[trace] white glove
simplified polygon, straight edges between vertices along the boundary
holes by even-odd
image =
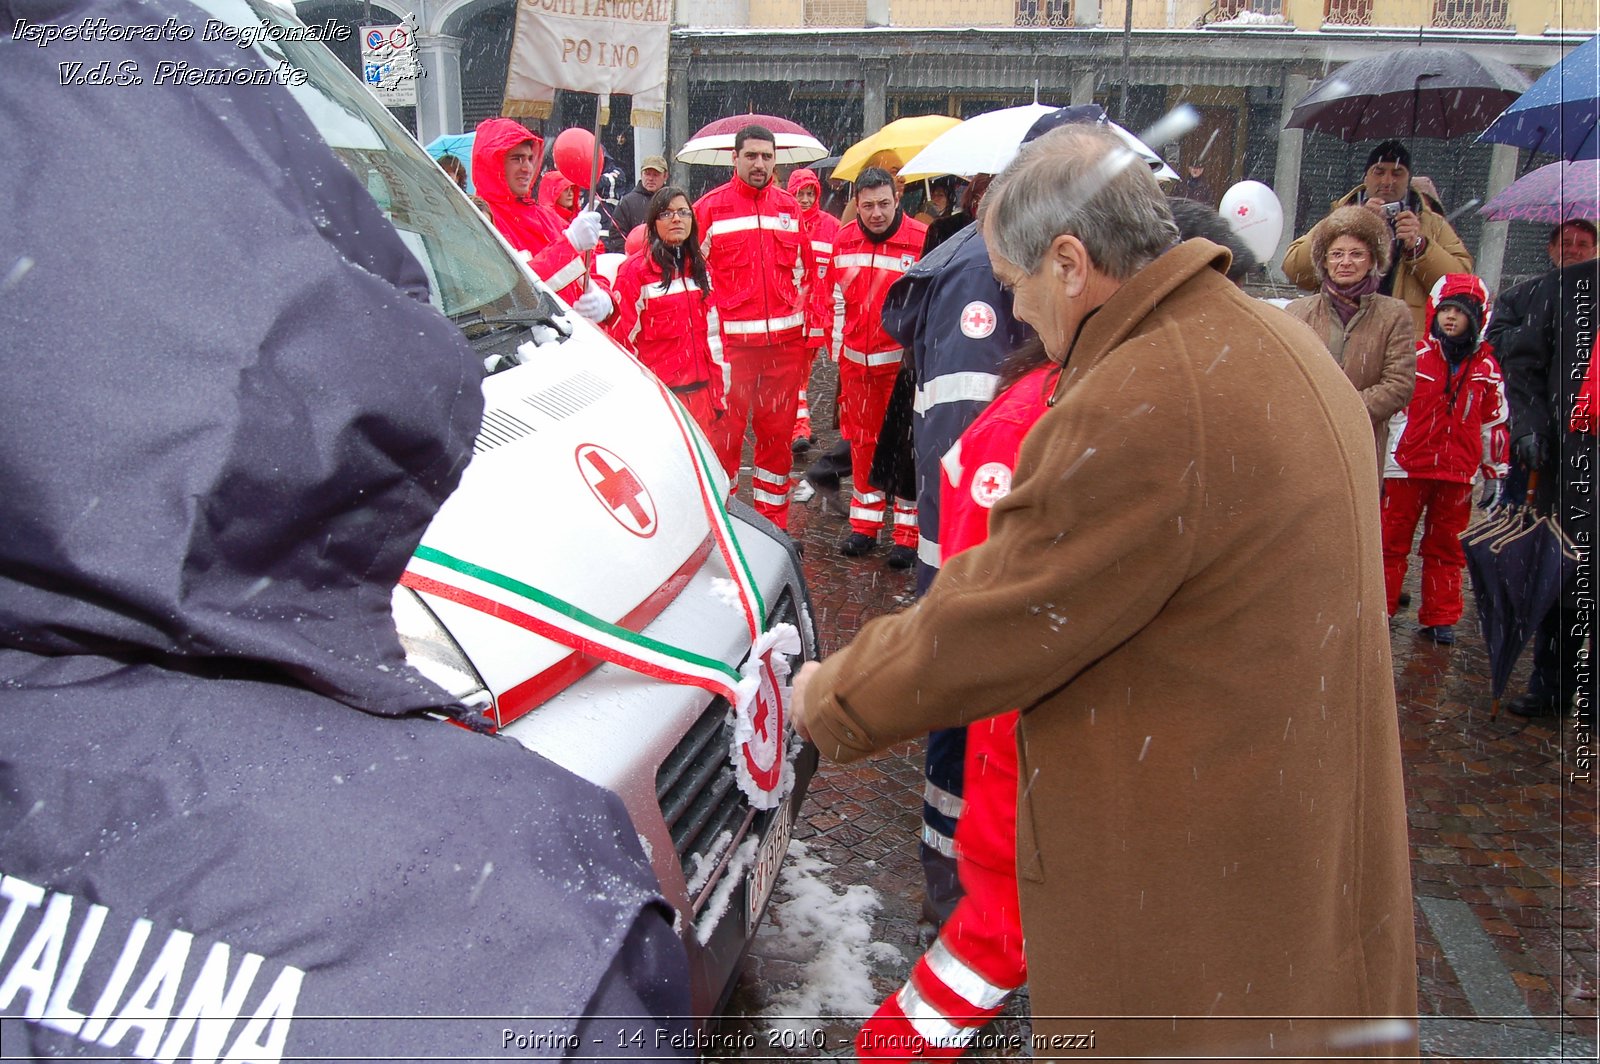
[[[600,214],[593,211],[583,211],[576,216],[566,229],[565,235],[574,248],[580,252],[586,252],[594,249],[599,240],[603,228]]]
[[[597,324],[608,318],[614,309],[613,300],[590,280],[585,291],[575,302],[574,309],[579,315]]]

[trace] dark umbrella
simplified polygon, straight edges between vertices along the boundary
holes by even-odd
[[[1299,128],[1338,135],[1347,142],[1395,137],[1420,137],[1446,139],[1480,132],[1530,85],[1527,77],[1505,63],[1463,51],[1439,48],[1404,48],[1349,63],[1318,84],[1297,103],[1285,128]]]
[[[1577,47],[1541,77],[1482,133],[1480,140],[1509,144],[1563,157],[1568,161],[1600,158],[1600,138],[1595,133],[1600,106],[1600,36]]]
[[[1517,507],[1502,518],[1470,529],[1461,536],[1491,668],[1492,690],[1492,716],[1498,714],[1501,697],[1522,650],[1541,621],[1558,600],[1563,586],[1574,571],[1578,560],[1570,541],[1550,518],[1536,516],[1530,507]]]

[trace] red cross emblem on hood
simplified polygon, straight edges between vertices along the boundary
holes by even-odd
[[[658,527],[656,507],[650,494],[634,471],[614,453],[598,445],[584,444],[576,448],[575,457],[580,472],[591,491],[618,523],[631,533],[642,538],[650,538]]]

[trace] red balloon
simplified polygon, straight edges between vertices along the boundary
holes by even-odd
[[[555,138],[552,155],[556,169],[577,187],[586,190],[590,189],[593,175],[597,148],[593,134],[589,130],[575,127],[563,131]],[[602,148],[600,152],[601,162],[600,169],[604,171],[604,156]]]
[[[625,253],[630,255],[645,249],[647,241],[645,225],[641,224],[634,227],[627,235],[625,239]]]

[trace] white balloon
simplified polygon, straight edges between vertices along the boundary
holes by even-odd
[[[595,256],[594,272],[604,278],[609,282],[614,284],[619,267],[626,258],[624,254],[612,253],[603,253]]]
[[[1228,222],[1233,231],[1262,263],[1268,262],[1276,253],[1283,226],[1283,213],[1281,203],[1271,188],[1259,181],[1247,180],[1234,185],[1222,196],[1219,212]]]

